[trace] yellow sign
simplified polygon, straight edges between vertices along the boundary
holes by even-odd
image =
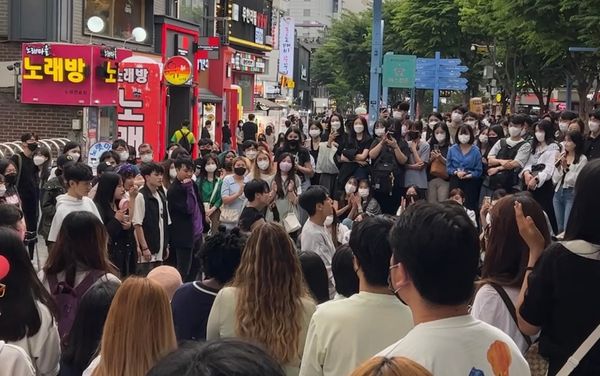
[[[163,76],[168,83],[174,85],[182,85],[188,82],[192,76],[192,66],[190,61],[186,58],[182,56],[173,56],[168,59],[165,64]]]
[[[76,83],[81,83],[85,78],[84,71],[86,65],[83,58],[44,57],[44,65],[36,65],[31,63],[31,60],[28,56],[23,58],[24,64],[24,70],[23,79],[36,80],[43,80],[44,75],[52,77],[53,82],[65,82],[65,71],[66,73],[66,78],[69,82]]]
[[[287,87],[291,89],[295,88],[295,82],[292,80],[288,80],[287,83]]]
[[[495,98],[497,103],[501,103],[502,101],[502,95],[501,93],[497,93]]]

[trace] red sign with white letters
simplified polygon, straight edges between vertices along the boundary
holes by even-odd
[[[159,133],[162,112],[160,95],[161,75],[159,64],[148,59],[136,57],[125,59],[119,64],[118,75],[118,96],[117,119],[119,138],[123,139],[130,145],[136,148],[143,143],[150,143],[155,151],[163,149]]]

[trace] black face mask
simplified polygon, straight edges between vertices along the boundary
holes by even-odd
[[[498,141],[498,137],[488,137],[488,145],[491,147],[492,146]]]
[[[296,148],[298,146],[299,142],[299,140],[297,139],[287,140],[289,146],[292,148]]]
[[[33,152],[34,151],[38,148],[38,144],[36,143],[28,143],[27,146],[29,150]]]
[[[205,156],[211,153],[211,150],[209,149],[207,150],[200,150],[201,155],[204,156]]]
[[[246,172],[246,168],[242,167],[237,167],[235,168],[234,169],[234,173],[239,176],[244,176],[245,172]]]
[[[16,174],[8,174],[10,175],[5,175],[5,181],[10,185],[14,185],[16,184],[17,176]]]

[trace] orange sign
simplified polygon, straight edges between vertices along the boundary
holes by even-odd
[[[168,83],[172,85],[182,85],[188,82],[192,75],[192,65],[190,61],[186,58],[182,56],[173,56],[168,59],[165,64],[163,76]]]

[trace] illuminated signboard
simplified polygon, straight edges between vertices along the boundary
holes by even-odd
[[[272,29],[272,2],[263,0],[235,0],[228,4],[227,16],[231,18],[230,27],[231,37],[238,38],[257,45],[265,45],[266,41],[272,44],[272,39],[271,35]]]

